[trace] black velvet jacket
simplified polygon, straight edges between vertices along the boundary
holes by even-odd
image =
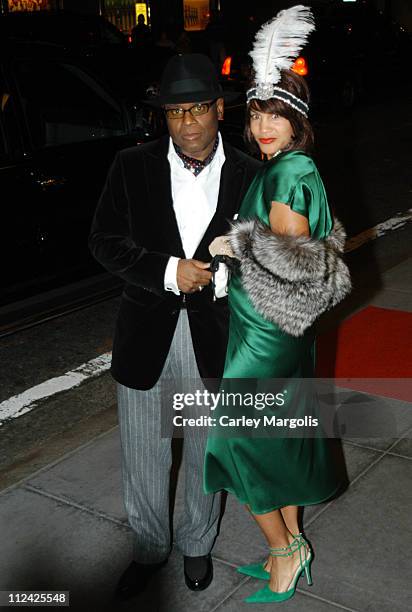
[[[109,271],[126,281],[118,315],[114,339],[111,371],[115,380],[130,388],[149,389],[157,382],[169,351],[183,297],[164,290],[164,274],[170,256],[185,257],[173,208],[171,189],[170,167],[167,157],[169,140],[167,136],[159,140],[120,151],[117,155],[110,170],[96,210],[89,239],[89,247],[94,257]],[[211,288],[207,287],[202,291],[186,296],[191,333],[198,366],[202,378],[218,378],[222,375],[228,336],[228,311],[227,298],[220,298],[214,302]],[[222,168],[217,210],[194,255],[194,260],[211,261],[208,246],[215,237],[226,233],[246,191],[260,164],[224,142],[226,160]]]

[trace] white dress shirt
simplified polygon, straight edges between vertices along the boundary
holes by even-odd
[[[173,206],[184,251],[186,258],[192,258],[208,227],[216,211],[219,191],[221,171],[225,158],[221,137],[218,133],[219,142],[216,152],[211,162],[196,176],[189,170],[185,168],[182,159],[177,155],[171,137],[169,143],[168,159],[170,164]],[[177,267],[179,258],[171,256],[165,270],[164,283],[165,289],[179,295],[180,293],[177,283]],[[218,275],[220,288],[216,287],[216,297],[222,297],[227,293],[223,290],[226,285],[226,272],[220,269]],[[218,277],[215,282],[218,284]]]

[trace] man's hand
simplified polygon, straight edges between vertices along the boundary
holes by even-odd
[[[194,293],[210,283],[212,276],[211,272],[207,270],[211,264],[192,259],[180,259],[178,263],[177,272],[177,284],[180,291],[184,293]]]

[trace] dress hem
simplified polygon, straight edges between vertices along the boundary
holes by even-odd
[[[247,505],[252,513],[257,515],[266,514],[272,511],[280,509],[287,506],[306,506],[315,505],[326,501],[337,493],[343,484],[341,482],[331,493],[324,497],[318,500],[307,502],[290,502],[280,505],[273,506],[267,509],[263,510],[255,510],[250,506],[249,502],[241,499],[238,496],[232,489],[223,487],[219,489],[207,491],[206,494],[211,494],[216,493],[223,490],[227,492],[232,494],[241,504]]]

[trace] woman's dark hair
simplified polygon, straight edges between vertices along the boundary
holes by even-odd
[[[282,100],[275,98],[267,100],[252,99],[247,106],[245,123],[244,138],[252,153],[259,153],[260,150],[252,134],[250,127],[250,115],[251,111],[256,111],[264,113],[277,114],[289,120],[293,131],[294,137],[289,146],[283,149],[283,151],[301,150],[309,154],[313,148],[314,142],[314,136],[312,127],[308,119],[301,113]],[[295,95],[308,104],[310,95],[308,87],[304,78],[291,70],[282,70],[281,75],[281,81],[276,85]],[[254,83],[249,86],[254,86]]]

